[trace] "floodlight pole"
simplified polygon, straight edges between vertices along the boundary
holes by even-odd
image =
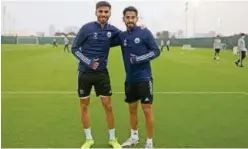
[[[190,0],[188,0],[185,4],[185,19],[186,23],[185,21],[186,25],[185,23],[186,27],[185,31],[186,33],[185,32],[186,35],[186,39],[188,36],[188,13],[187,15],[188,11],[188,5],[190,2]]]
[[[6,24],[6,20],[5,22],[6,18],[5,20],[6,16],[6,6],[4,4],[3,9],[3,21],[2,19],[3,23],[3,31],[2,32],[4,36],[5,34],[5,32],[6,28],[5,30]]]
[[[195,36],[196,24],[196,8],[195,8],[193,22],[193,36]]]

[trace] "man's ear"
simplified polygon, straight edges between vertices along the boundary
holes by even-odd
[[[125,17],[123,15],[122,20],[124,23],[125,21]]]

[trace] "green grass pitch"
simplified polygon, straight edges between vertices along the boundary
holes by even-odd
[[[160,148],[199,147],[210,148],[221,147],[225,148],[240,147],[248,147],[248,58],[244,62],[244,68],[239,68],[234,65],[234,61],[238,57],[233,55],[231,51],[221,51],[220,61],[213,61],[213,50],[209,49],[182,50],[173,46],[171,52],[162,52],[160,57],[152,62],[154,79],[154,100],[155,130],[154,143],[155,147]],[[2,148],[77,148],[81,146],[84,140],[84,133],[80,122],[79,107],[79,101],[76,94],[77,80],[77,61],[72,54],[63,52],[63,47],[53,48],[51,46],[25,45],[2,45],[2,94],[1,92],[2,112]],[[119,48],[113,48],[110,52],[108,66],[111,78],[112,89],[114,93],[112,97],[114,113],[116,121],[116,133],[119,141],[122,142],[130,136],[129,127],[127,106],[124,102],[124,70],[121,53]],[[93,93],[90,106],[92,125],[92,133],[95,140],[95,148],[101,147],[108,148],[108,142],[107,127],[103,110],[99,101]],[[139,148],[144,146],[145,139],[145,130],[143,114],[140,107],[139,112],[139,126],[141,142],[137,147]]]

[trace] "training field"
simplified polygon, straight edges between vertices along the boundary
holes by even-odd
[[[238,57],[233,55],[231,51],[222,51],[220,61],[214,61],[212,57],[213,51],[209,49],[184,50],[172,47],[171,52],[163,52],[160,57],[152,62],[154,79],[154,101],[155,129],[154,144],[156,148],[201,147],[209,148],[220,147],[226,148],[239,147],[248,147],[248,58],[244,62],[244,68],[239,68],[234,65],[234,61]],[[77,61],[72,54],[63,52],[63,47],[53,48],[49,45],[45,46],[31,45],[2,45],[2,105],[1,109],[2,113],[2,148],[79,148],[82,144],[84,140],[84,135],[80,120],[79,109],[79,103],[76,92],[77,84]],[[124,69],[120,49],[116,48],[110,50],[108,66],[110,72],[113,95],[113,108],[115,113],[116,125],[116,133],[119,141],[122,142],[129,137],[129,126],[127,106],[124,102]],[[108,147],[107,127],[103,110],[100,102],[93,93],[90,106],[92,125],[92,132],[96,144],[92,147],[100,147],[104,148]],[[137,147],[143,147],[145,140],[145,130],[143,114],[140,107],[139,112],[140,117],[139,125],[141,142]]]

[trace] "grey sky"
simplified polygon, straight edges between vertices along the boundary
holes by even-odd
[[[70,1],[72,0],[62,1],[44,1],[40,0],[24,1],[11,1],[5,0],[4,2],[7,12],[5,21],[5,30],[9,30],[9,29],[21,31],[32,32],[43,31],[48,32],[48,28],[50,24],[53,24],[57,30],[62,30],[67,26],[76,26],[81,27],[84,23],[95,20],[94,9],[95,4],[98,0]],[[193,2],[197,0],[191,0],[188,11],[188,35],[193,35],[194,21],[195,19],[195,33],[203,33],[208,32],[211,30],[217,30],[221,33],[227,35],[235,33],[244,32],[248,33],[248,1],[217,1],[198,0],[199,6],[197,9],[193,6]],[[110,21],[110,23],[122,29],[126,29],[122,21],[122,10],[127,6],[132,5],[138,8],[142,17],[141,22],[154,32],[161,30],[167,30],[174,32],[181,28],[185,33],[186,23],[185,4],[186,0],[146,0],[140,1],[108,0],[112,5],[112,15]],[[218,18],[221,18],[221,23],[219,28],[217,28],[218,24]],[[7,19],[8,13],[12,21],[11,21]],[[2,22],[2,30],[3,28],[3,20]],[[14,17],[16,21],[13,21]]]

